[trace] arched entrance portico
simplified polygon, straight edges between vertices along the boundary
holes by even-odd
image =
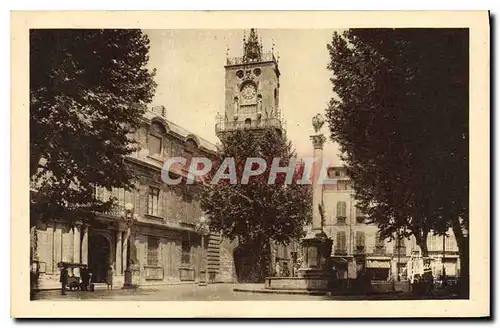
[[[107,274],[108,269],[110,265],[110,253],[111,249],[109,240],[102,234],[98,233],[91,233],[89,236],[89,269],[92,274],[92,278],[94,282],[99,283],[106,282]]]

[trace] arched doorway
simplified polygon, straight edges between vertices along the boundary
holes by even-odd
[[[110,251],[110,246],[109,242],[106,237],[100,234],[89,234],[89,269],[92,274],[92,278],[94,282],[99,283],[106,282],[108,268],[110,264],[109,265]]]

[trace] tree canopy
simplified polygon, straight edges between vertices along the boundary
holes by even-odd
[[[124,157],[134,151],[134,143],[131,137],[143,114],[146,104],[152,100],[156,86],[154,79],[155,72],[147,69],[149,45],[149,38],[139,30],[86,29],[30,29],[30,174],[33,190],[31,197],[31,217],[36,219],[51,218],[79,218],[90,216],[93,211],[105,209],[111,205],[94,199],[95,185],[110,189],[112,187],[131,189],[133,174],[124,163]]]
[[[469,105],[468,29],[351,29],[341,34],[334,33],[331,44],[327,45],[331,60],[327,68],[333,72],[332,80],[335,97],[331,100],[327,113],[332,139],[338,142],[361,209],[365,211],[372,223],[376,223],[384,237],[393,237],[396,233],[414,235],[425,256],[427,251],[426,238],[430,230],[441,235],[451,226],[461,250],[461,261],[467,264],[468,248],[467,244],[469,193],[468,135]]]
[[[238,240],[240,245],[256,252],[255,247],[260,247],[261,250],[268,249],[270,240],[283,244],[288,244],[291,239],[298,239],[304,234],[304,226],[310,221],[312,201],[310,186],[294,183],[303,176],[301,166],[294,170],[292,182],[287,185],[284,173],[278,173],[274,184],[268,183],[272,163],[274,156],[280,158],[280,167],[288,166],[295,158],[291,145],[286,138],[273,129],[267,129],[258,131],[249,130],[229,132],[221,137],[221,146],[218,155],[218,160],[221,164],[225,158],[233,157],[235,161],[236,174],[238,183],[233,184],[227,179],[215,184],[207,184],[202,193],[201,206],[210,220],[212,231],[221,231],[224,236],[232,240]],[[247,184],[240,184],[246,160],[253,157],[262,158],[266,163],[266,170],[260,175],[251,177]],[[220,167],[216,165],[211,175]],[[254,164],[251,169],[258,169]]]
[[[273,157],[280,157],[280,167],[286,167],[294,157],[290,143],[273,129],[268,129],[263,131],[238,131],[226,134],[222,139],[222,146],[218,154],[219,164],[226,158],[234,157],[238,183],[232,184],[227,180],[222,180],[217,184],[207,184],[203,192],[201,206],[210,218],[213,229],[220,231],[227,237],[233,240],[237,238],[241,241],[258,239],[262,237],[269,238],[282,243],[288,243],[291,238],[298,238],[302,235],[304,224],[310,219],[311,203],[309,186],[296,184],[296,180],[300,179],[302,174],[300,168],[294,171],[292,183],[285,185],[285,173],[278,173],[274,184],[268,183]],[[266,171],[259,175],[250,177],[248,184],[240,184],[246,159],[251,157],[263,158],[266,162]]]

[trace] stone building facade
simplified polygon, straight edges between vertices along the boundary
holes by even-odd
[[[138,285],[157,284],[185,281],[199,281],[202,273],[207,266],[211,282],[232,282],[235,278],[232,249],[218,234],[211,234],[205,238],[205,245],[201,245],[201,236],[195,227],[203,213],[200,207],[200,186],[196,184],[168,185],[161,180],[161,169],[166,158],[180,156],[188,159],[194,156],[211,157],[215,151],[215,146],[170,121],[166,117],[165,107],[157,106],[147,111],[134,137],[138,143],[139,149],[126,159],[126,163],[136,174],[135,191],[128,192],[122,189],[107,190],[103,188],[96,187],[96,197],[106,200],[113,196],[119,204],[107,214],[99,214],[91,225],[79,223],[70,226],[64,221],[55,221],[37,224],[37,244],[36,251],[40,274],[40,288],[50,288],[58,285],[59,275],[58,263],[62,261],[67,262],[88,264],[95,282],[105,282],[108,268],[112,267],[114,272],[113,283],[117,286],[123,286],[125,273],[133,249],[137,263]],[[126,203],[131,208],[135,221],[132,235],[124,219]],[[186,177],[187,166],[169,173]],[[203,261],[203,252],[206,248],[206,262]],[[73,274],[78,275],[78,270],[74,270]]]
[[[324,231],[334,241],[331,255],[340,279],[355,279],[363,268],[370,270],[374,280],[386,280],[392,277],[397,280],[398,275],[402,280],[406,278],[405,269],[407,262],[413,256],[418,256],[421,252],[413,237],[408,239],[403,238],[398,241],[380,240],[377,226],[365,223],[365,216],[355,207],[354,191],[351,186],[350,181],[343,167],[330,167],[328,173],[330,178],[338,179],[338,184],[324,185],[325,224]],[[460,267],[457,243],[450,228],[447,236],[444,240],[444,253],[443,249],[443,237],[429,234],[427,242],[429,255],[433,260],[431,265],[435,275],[441,275],[443,266],[447,276],[458,277]]]

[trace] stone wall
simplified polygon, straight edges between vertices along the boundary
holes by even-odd
[[[236,273],[233,254],[234,249],[238,243],[234,242],[231,242],[226,239],[222,238],[220,244],[220,264],[219,275],[218,280],[221,282],[232,283],[237,281],[236,277]]]

